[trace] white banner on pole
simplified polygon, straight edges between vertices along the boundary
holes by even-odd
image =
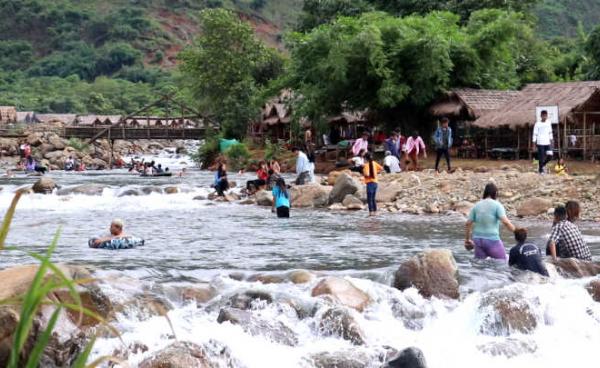
[[[548,118],[552,124],[559,124],[559,107],[557,106],[537,106],[536,109],[536,121],[540,121],[541,119],[541,112],[546,110],[548,114]]]

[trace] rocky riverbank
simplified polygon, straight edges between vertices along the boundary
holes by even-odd
[[[459,169],[451,174],[437,174],[432,171],[412,172],[381,175],[376,199],[382,212],[416,214],[440,214],[456,212],[466,215],[482,195],[484,186],[492,181],[499,187],[499,200],[503,203],[510,217],[537,217],[543,219],[550,219],[555,206],[570,200],[577,200],[581,204],[583,220],[600,221],[600,176],[559,176],[551,175],[541,176],[532,172],[523,172],[516,168],[508,166],[500,170],[463,171]],[[296,186],[291,189],[293,206],[299,208],[327,208],[331,210],[362,210],[366,205],[366,191],[359,175],[348,171],[333,171],[319,184]],[[264,191],[256,193],[254,200],[258,205],[271,206],[270,194]]]
[[[36,131],[30,133],[24,138],[0,138],[0,151],[2,155],[2,165],[6,169],[13,170],[19,157],[19,148],[21,144],[26,143],[32,147],[32,156],[37,162],[51,170],[63,170],[66,160],[70,157],[84,163],[88,169],[102,170],[110,167],[111,152],[108,140],[101,139],[89,145],[82,141],[73,141],[65,139],[52,132],[44,132]],[[127,155],[157,153],[165,149],[164,142],[146,141],[128,141],[116,140],[114,144],[114,160],[121,159]],[[183,141],[168,142],[170,147],[176,147],[176,153],[185,153],[186,149]]]

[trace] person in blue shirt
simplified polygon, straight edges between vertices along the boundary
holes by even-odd
[[[442,156],[444,156],[447,164],[448,172],[451,172],[450,155],[449,151],[453,143],[452,130],[449,126],[449,119],[445,117],[441,119],[441,126],[437,128],[437,129],[434,135],[434,140],[436,147],[436,157],[435,170],[439,173],[439,163]]]
[[[290,218],[290,208],[291,206],[290,195],[287,189],[287,186],[284,179],[280,177],[278,178],[274,187],[272,190],[273,200],[273,204],[272,211],[277,213],[278,218]]]
[[[509,231],[514,232],[515,227],[510,221],[507,216],[504,207],[497,200],[498,190],[495,184],[489,182],[484,189],[483,200],[479,201],[473,208],[470,213],[466,225],[465,249],[474,251],[476,259],[484,259],[489,258],[506,261],[506,253],[503,242],[500,237],[500,224],[503,224]]]
[[[222,197],[226,195],[223,193],[229,189],[229,183],[227,177],[227,168],[225,163],[220,163],[217,170],[215,174],[214,187],[217,192],[218,196]]]
[[[550,276],[542,259],[542,254],[539,248],[535,244],[526,242],[528,233],[526,229],[521,228],[516,230],[515,231],[515,240],[517,241],[517,245],[510,250],[509,257],[509,266],[514,266],[522,270],[531,271],[546,276]]]

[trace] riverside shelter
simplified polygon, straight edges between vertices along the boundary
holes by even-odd
[[[536,114],[536,108],[542,106],[559,106],[559,122],[554,129],[556,145],[554,149],[563,156],[576,157],[587,159],[600,159],[600,81],[585,81],[583,82],[553,83],[539,83],[526,85],[516,97],[497,109],[481,116],[473,123],[474,127],[481,129],[485,132],[485,143],[486,152],[492,152],[499,149],[506,149],[514,151],[517,157],[522,157],[525,152],[531,158],[534,150],[533,144],[531,139],[533,127],[537,119]]]

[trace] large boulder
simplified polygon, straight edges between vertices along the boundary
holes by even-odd
[[[509,289],[498,289],[487,292],[481,299],[479,307],[479,312],[483,317],[481,321],[480,332],[487,335],[494,336],[509,336],[514,333],[520,333],[525,334],[532,333],[538,325],[538,320],[534,312],[536,307],[539,306],[539,300],[535,299],[529,300],[523,296],[527,294],[522,289],[513,287]]]
[[[35,132],[37,133],[32,133],[26,137],[26,143],[27,143],[33,147],[35,147],[40,146],[43,142],[43,134],[39,132]]]
[[[410,347],[403,350],[395,357],[388,361],[385,367],[388,368],[427,368],[427,364],[423,352],[419,349],[415,347]]]
[[[540,215],[545,214],[553,207],[552,201],[542,198],[537,197],[533,197],[523,200],[525,201],[521,202],[517,209],[517,215],[520,217],[536,216]]]
[[[255,303],[264,303],[269,304],[273,302],[273,297],[268,293],[263,291],[255,290],[249,290],[242,293],[237,293],[230,297],[227,301],[227,305],[233,308],[244,310],[251,309]]]
[[[34,193],[43,194],[47,194],[52,193],[52,192],[57,186],[55,182],[50,178],[46,177],[41,177],[38,181],[33,184],[32,189]]]
[[[443,249],[431,249],[425,251],[414,257],[402,263],[400,267],[395,274],[394,287],[403,290],[412,287],[417,288],[423,297],[432,297],[458,299],[459,297],[458,269],[454,258],[451,251]]]
[[[60,196],[77,194],[82,195],[97,196],[101,195],[106,187],[102,185],[96,184],[83,184],[72,187],[67,188],[63,188],[57,191],[57,194]]]
[[[348,194],[344,199],[341,204],[348,210],[361,210],[364,208],[363,204],[361,200],[355,196],[351,194]]]
[[[342,174],[338,176],[332,189],[329,195],[329,202],[330,204],[342,202],[346,197],[348,195],[352,195],[359,191],[361,186],[353,177],[346,173],[342,173]]]
[[[269,206],[269,207],[273,205],[273,197],[271,193],[265,190],[259,190],[255,195],[256,203],[260,206]]]
[[[320,319],[319,326],[319,333],[323,336],[336,336],[348,341],[355,345],[365,345],[365,336],[363,331],[349,309],[345,308],[335,307],[324,312]]]
[[[220,310],[217,322],[220,323],[228,322],[235,325],[239,325],[245,332],[253,336],[263,336],[274,342],[284,345],[291,346],[296,346],[298,343],[298,338],[293,330],[288,327],[280,321],[267,320],[255,315],[251,312],[233,308],[225,308]]]
[[[65,140],[57,135],[58,134],[51,133],[47,138],[48,143],[52,145],[56,150],[63,150],[66,146]]]
[[[95,326],[98,321],[85,315],[80,316],[79,313],[63,310],[59,316],[58,321],[47,347],[44,351],[40,366],[70,366],[85,344],[85,332],[87,327]],[[24,295],[33,281],[38,270],[38,265],[14,267],[0,271],[0,300],[14,299]],[[42,307],[41,311],[34,319],[25,345],[20,357],[22,361],[28,357],[32,350],[35,342],[46,328],[48,319],[54,308],[50,306],[50,301],[75,304],[74,299],[67,290],[61,290],[52,291],[52,294],[47,296],[46,304]],[[17,304],[0,307],[0,366],[5,366],[12,347],[12,342],[16,328],[20,318],[19,311],[21,307]],[[108,320],[113,314],[112,305],[110,301],[94,283],[83,283],[76,288],[83,307],[95,314]],[[90,273],[84,268],[62,265],[56,265],[67,278],[72,280],[91,279]],[[52,277],[50,271],[45,277]]]
[[[46,143],[42,143],[37,149],[38,151],[42,156],[43,157],[48,153],[56,151],[56,149],[53,145]]]
[[[292,206],[299,208],[322,208],[327,207],[329,200],[329,195],[332,188],[328,186],[324,186],[317,184],[308,184],[310,185],[295,186],[290,190],[292,202]]]
[[[212,366],[207,359],[201,346],[188,342],[176,342],[159,351],[152,356],[144,360],[139,364],[139,368],[209,368]]]
[[[47,159],[52,163],[57,163],[65,160],[66,159],[65,152],[63,151],[53,151],[44,154],[44,158]]]
[[[402,190],[402,186],[398,183],[394,182],[387,183],[380,183],[377,192],[376,197],[376,201],[380,203],[391,203],[395,201]]]
[[[311,294],[313,297],[320,296],[330,296],[334,300],[345,306],[355,309],[362,312],[370,302],[370,296],[355,286],[349,281],[345,279],[337,277],[327,277],[320,281],[313,289]]]
[[[559,275],[566,278],[581,278],[592,277],[600,274],[600,264],[592,262],[585,261],[573,258],[560,258],[556,260],[548,259],[549,267],[554,267]]]

